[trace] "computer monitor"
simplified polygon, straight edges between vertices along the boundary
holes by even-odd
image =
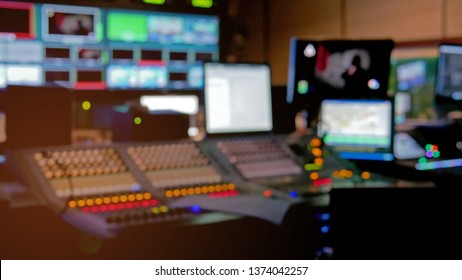
[[[429,57],[396,58],[391,60],[391,73],[389,86],[389,90],[395,92],[395,123],[399,124],[412,122],[423,123],[436,119],[436,114],[434,106],[435,95],[434,91],[435,85],[437,56],[427,56]]]
[[[438,96],[443,97],[454,100],[462,100],[462,45],[443,45],[445,44],[439,46],[439,50],[438,73],[436,87],[436,93]]]
[[[264,132],[270,132],[273,126],[272,117],[271,92],[270,67],[265,64],[237,64],[215,63],[206,63],[204,67],[204,77],[205,84],[204,91],[206,131],[208,135],[235,133]]]
[[[321,110],[318,128],[318,135],[324,139],[324,143],[338,153],[341,158],[356,160],[367,160],[390,161],[394,160],[393,151],[393,109],[392,102],[388,100],[324,100],[321,105]]]
[[[440,118],[444,120],[451,111],[458,111],[462,110],[462,45],[441,44],[438,49],[439,56],[435,92],[436,97],[435,104]]]
[[[317,117],[320,103],[325,99],[382,99],[387,98],[387,89],[390,67],[390,55],[394,45],[392,40],[328,40],[320,41],[292,38],[290,48],[287,102],[294,105],[295,110],[308,110],[309,125]]]

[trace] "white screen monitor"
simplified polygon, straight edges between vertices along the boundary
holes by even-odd
[[[264,64],[237,64],[215,63],[206,63],[204,66],[204,76],[205,84],[204,91],[206,132],[210,134],[245,133],[254,132],[269,132],[273,129],[272,114],[270,69],[268,65]]]

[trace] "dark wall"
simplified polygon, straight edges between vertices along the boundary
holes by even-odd
[[[71,108],[72,96],[67,89],[57,88],[19,87],[10,86],[6,92],[2,93],[2,109],[6,114],[6,126],[7,140],[4,144],[5,149],[36,147],[59,145],[68,145],[71,141],[72,112]]]

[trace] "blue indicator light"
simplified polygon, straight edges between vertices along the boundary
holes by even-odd
[[[330,220],[331,216],[330,213],[319,213],[315,215],[316,218],[322,221],[326,221]]]
[[[192,206],[189,208],[190,212],[195,213],[200,213],[202,210],[200,206],[196,205],[194,206]]]
[[[293,198],[297,198],[298,197],[298,193],[295,191],[291,191],[289,194],[290,197]]]
[[[322,226],[321,228],[321,232],[325,234],[329,232],[330,228],[329,226]]]
[[[320,219],[324,221],[330,220],[330,214],[328,213],[324,213],[320,215]]]

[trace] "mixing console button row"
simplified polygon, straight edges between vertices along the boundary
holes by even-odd
[[[165,190],[164,195],[168,198],[174,198],[193,195],[210,194],[217,194],[223,192],[234,192],[235,190],[235,185],[233,184],[219,184],[217,185],[199,186],[193,187],[174,189],[169,189]]]

